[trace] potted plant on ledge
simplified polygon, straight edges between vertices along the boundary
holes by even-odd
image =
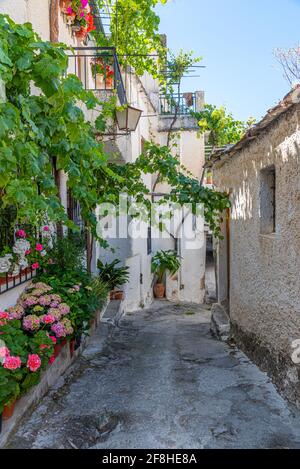
[[[152,260],[152,271],[156,276],[157,281],[154,287],[154,296],[157,298],[164,298],[165,294],[165,287],[164,280],[165,274],[168,270],[172,276],[180,269],[180,257],[174,250],[164,251],[163,250],[156,253]]]
[[[128,266],[119,267],[115,267],[121,262],[119,259],[115,259],[112,263],[104,263],[99,259],[97,263],[97,266],[99,270],[99,277],[102,282],[108,285],[110,292],[110,299],[123,300],[124,298],[124,292],[119,290],[115,290],[116,287],[119,287],[127,283],[129,278]]]

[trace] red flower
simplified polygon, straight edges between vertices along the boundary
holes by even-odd
[[[5,360],[3,366],[5,369],[14,370],[21,367],[21,360],[19,357],[9,356],[5,358]]]
[[[29,255],[31,253],[31,249],[29,249],[25,251],[25,255]]]
[[[87,33],[92,32],[90,31],[96,30],[96,26],[94,24],[94,18],[92,14],[90,13],[89,12],[86,16],[86,21],[88,26],[87,27]]]
[[[37,263],[33,263],[31,267],[32,267],[33,270],[35,270],[39,268],[40,267],[39,263],[35,262]]]
[[[31,370],[29,371],[35,372],[39,369],[41,365],[41,361],[40,357],[36,354],[30,354],[28,357],[27,363],[27,367]]]
[[[39,252],[43,251],[43,245],[39,243],[37,243],[35,249],[37,249],[35,250]]]
[[[19,230],[16,232],[16,236],[22,238],[26,238],[26,232],[23,230]]]

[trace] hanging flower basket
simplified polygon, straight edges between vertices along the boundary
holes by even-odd
[[[90,32],[96,29],[94,22],[94,18],[91,12],[91,8],[89,4],[89,0],[61,0],[60,6],[62,12],[65,16],[66,22],[72,29],[76,36],[80,41],[84,41],[87,37]]]

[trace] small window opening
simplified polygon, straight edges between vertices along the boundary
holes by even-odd
[[[260,171],[260,182],[261,186],[260,191],[260,225],[261,234],[271,234],[276,232],[276,172],[274,166],[271,166]]]

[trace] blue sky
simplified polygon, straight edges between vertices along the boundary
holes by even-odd
[[[160,31],[168,34],[168,46],[176,52],[181,48],[194,51],[198,55],[203,56],[203,64],[208,68],[200,70],[201,77],[185,79],[183,91],[206,90],[206,102],[226,106],[237,118],[246,120],[249,116],[260,118],[289,91],[289,86],[283,77],[279,66],[273,54],[274,49],[278,47],[291,47],[300,44],[300,0],[169,0],[169,4],[156,8],[161,18]]]

